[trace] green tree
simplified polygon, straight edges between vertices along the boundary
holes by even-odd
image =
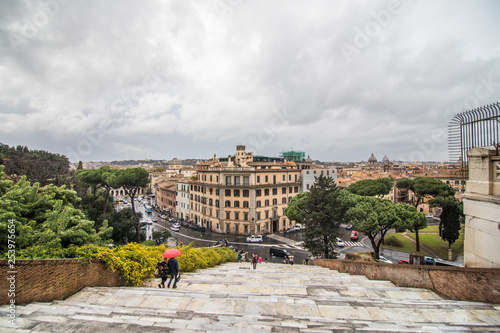
[[[42,251],[60,249],[73,244],[79,244],[105,242],[110,236],[113,229],[108,227],[106,220],[99,232],[94,229],[94,222],[86,219],[82,211],[75,208],[79,200],[75,191],[66,189],[64,185],[60,187],[51,184],[41,187],[39,183],[32,184],[23,177],[16,183],[5,179],[5,174],[1,165],[0,168],[0,250],[5,252],[6,244],[7,226],[10,220],[14,220],[16,232],[16,250],[21,250],[30,247],[39,247]]]
[[[108,167],[102,167],[95,170],[93,169],[77,170],[75,174],[77,175],[79,182],[80,187],[84,187],[86,189],[84,193],[87,193],[87,190],[90,190],[90,199],[92,208],[95,208],[97,201],[102,194],[104,194],[103,210],[102,215],[106,214],[109,199],[111,190],[117,187],[113,182],[115,181],[114,175],[117,171]],[[93,217],[97,219],[97,216]]]
[[[130,240],[137,238],[136,229],[137,222],[135,217],[131,208],[125,208],[116,212],[112,211],[106,214],[109,224],[113,228],[112,239],[117,243],[126,243]],[[137,213],[139,217],[142,217],[141,213]]]
[[[416,208],[423,203],[425,199],[430,199],[438,197],[454,196],[455,192],[450,186],[437,179],[429,177],[417,177],[412,179],[408,178],[397,181],[396,186],[400,189],[405,189],[414,193],[414,198],[409,200],[409,194],[408,192],[406,202],[412,205]],[[427,223],[422,222],[409,229],[415,232],[416,252],[420,251],[419,231],[427,226]]]
[[[305,218],[305,214],[304,210],[306,199],[309,194],[309,192],[305,192],[297,195],[292,198],[288,204],[287,209],[286,207],[284,213],[291,221],[295,221],[301,223],[303,222]]]
[[[338,198],[339,196],[339,191],[333,179],[321,175],[316,180],[315,184],[311,188],[309,194],[305,196],[303,207],[305,222],[307,227],[304,232],[304,245],[313,255],[318,256],[322,255],[326,258],[335,258],[335,246],[339,225],[337,221],[342,221],[342,208]]]
[[[461,218],[463,214],[461,204],[454,197],[450,196],[445,197],[438,197],[430,201],[433,206],[438,206],[442,208],[442,211],[440,216],[439,233],[441,238],[449,243],[449,249],[451,246],[460,236],[461,224]]]
[[[415,208],[403,203],[396,204],[390,200],[367,196],[361,196],[343,191],[341,199],[346,210],[346,214],[353,224],[353,228],[365,234],[369,239],[378,260],[379,256],[380,246],[383,242],[385,236],[389,230],[394,229],[398,232],[402,232],[406,230],[412,219],[417,219],[422,218],[422,214],[418,215]]]
[[[352,193],[357,194],[363,196],[378,196],[382,197],[390,193],[394,185],[394,180],[391,178],[381,178],[377,179],[367,179],[358,181],[348,186],[346,190]]]
[[[30,150],[26,147],[22,146],[12,147],[0,143],[0,164],[5,165],[5,173],[9,175],[14,179],[19,180],[22,176],[26,176],[27,180],[31,182],[39,182],[42,186],[49,184],[61,185],[66,183],[69,171],[69,161],[67,157],[62,155],[56,154],[41,150]]]
[[[111,182],[117,188],[123,188],[126,195],[130,197],[131,200],[132,210],[137,222],[137,240],[140,244],[140,220],[135,210],[135,204],[134,199],[136,195],[140,189],[145,188],[150,181],[149,177],[149,173],[143,168],[129,168],[127,169],[118,170],[113,176]]]

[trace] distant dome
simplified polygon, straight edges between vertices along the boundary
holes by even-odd
[[[385,155],[382,160],[382,163],[385,164],[390,164],[389,158]]]
[[[306,160],[307,161],[305,162],[312,163],[312,158],[311,160],[310,156],[309,154]]]
[[[372,154],[368,160],[369,163],[377,163],[377,159],[374,155],[373,152]]]

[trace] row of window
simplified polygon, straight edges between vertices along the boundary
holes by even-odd
[[[225,213],[225,219],[228,220],[234,220],[238,221],[240,220],[245,221],[249,221],[249,212],[227,211]],[[267,219],[272,215],[273,217],[277,217],[277,213],[275,210],[271,212],[270,210],[267,210],[263,212],[256,212],[256,220],[258,221],[262,219],[262,218]],[[205,214],[211,217],[212,217],[212,209],[208,209],[204,208],[203,210],[202,208],[202,214]],[[218,218],[219,213],[219,209],[215,211],[216,218]]]
[[[207,201],[207,198],[196,195],[194,197],[194,201],[203,204],[207,204],[207,202],[209,206],[214,206],[214,200],[210,197]],[[244,208],[249,208],[249,201],[243,201],[240,207],[240,201],[234,201],[232,207],[237,208],[243,207]],[[290,202],[292,197],[283,197],[281,200],[281,204],[286,204]],[[231,207],[231,201],[227,199],[224,203],[224,207]],[[256,200],[256,208],[262,207],[262,203],[260,200]],[[264,207],[270,206],[270,200],[266,199],[264,202]],[[277,205],[279,200],[275,198],[272,201],[272,205]],[[215,207],[220,207],[220,203],[217,198],[215,201]]]
[[[247,186],[250,185],[250,176],[225,176],[225,185],[243,185]],[[219,183],[219,176],[216,174],[214,179],[213,175],[201,175],[201,181],[213,182],[215,178],[216,183]],[[292,174],[288,174],[288,181],[291,182],[292,180],[296,182],[298,181],[298,174],[294,174],[292,178]],[[270,183],[270,179],[269,175],[265,175],[263,179],[263,183]],[[272,183],[275,184],[277,183],[277,175],[272,175]],[[261,176],[257,174],[256,179],[256,183],[259,184],[261,183]],[[285,174],[282,174],[281,181],[286,183],[287,179]]]
[[[241,190],[239,189],[225,189],[224,194],[227,198],[232,196],[237,197],[243,196],[244,197],[249,197],[250,190],[246,189]],[[272,189],[272,195],[278,195],[278,188],[274,188],[270,189],[256,189],[255,193],[257,197],[262,196],[262,192],[266,196],[270,195]],[[206,188],[198,185],[192,185],[192,190],[196,192],[207,193]],[[299,193],[299,186],[291,187],[291,185],[288,189],[288,193]],[[287,194],[287,187],[281,187],[281,194]],[[213,196],[214,189],[209,187],[209,194]],[[219,189],[215,189],[215,195],[219,195],[220,193]],[[191,194],[191,199],[193,199],[193,194]]]
[[[315,171],[320,171],[320,175],[324,175],[324,171],[326,171],[326,176],[329,176],[330,174],[330,170],[327,169],[327,170],[311,170],[311,174],[317,174],[317,172]],[[335,172],[333,169],[331,173],[333,176],[335,173]],[[306,174],[310,174],[310,171],[308,170],[307,169]]]

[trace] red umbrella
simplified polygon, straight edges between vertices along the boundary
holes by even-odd
[[[165,251],[162,255],[165,258],[172,258],[180,256],[183,253],[180,250],[173,248]]]

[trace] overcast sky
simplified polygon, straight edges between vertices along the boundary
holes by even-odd
[[[500,1],[418,1],[401,3],[397,1],[331,1],[179,0],[165,1],[1,0],[0,5],[0,142],[64,154],[72,161],[100,161],[131,159],[207,158],[234,154],[236,144],[243,144],[257,155],[279,156],[280,152],[292,149],[304,151],[314,159],[325,161],[364,161],[373,153],[380,161],[385,154],[392,160],[425,160],[444,161],[448,159],[446,130],[449,120],[458,112],[500,101]]]

